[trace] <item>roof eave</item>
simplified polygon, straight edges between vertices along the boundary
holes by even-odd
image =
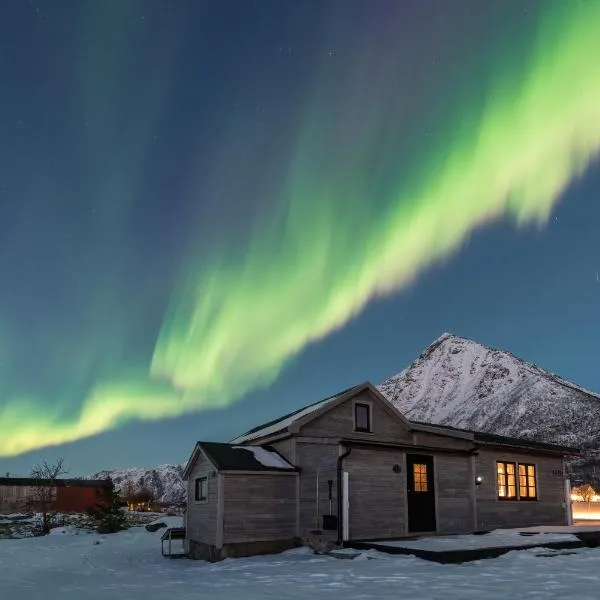
[[[493,441],[479,440],[475,439],[476,444],[479,446],[483,446],[501,448],[506,448],[534,453],[549,454],[560,456],[576,456],[581,457],[583,454],[581,450],[575,448],[547,445],[549,446],[542,446],[530,445],[525,441],[522,443],[515,443],[499,441]]]

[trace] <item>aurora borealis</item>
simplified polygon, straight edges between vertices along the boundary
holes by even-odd
[[[308,2],[302,7],[255,0],[223,7],[183,2],[167,16],[160,2],[85,1],[54,4],[12,2],[18,28],[0,43],[2,52],[16,52],[28,66],[24,77],[16,64],[4,67],[4,142],[0,141],[1,276],[0,321],[0,456],[8,457],[126,427],[131,421],[154,421],[216,409],[225,418],[248,393],[267,389],[315,343],[342,329],[381,297],[394,297],[454,255],[481,227],[506,220],[531,235],[544,230],[566,189],[595,168],[600,147],[600,73],[593,58],[600,56],[600,2],[517,1],[483,7],[477,0],[384,2],[372,13],[359,4]]]

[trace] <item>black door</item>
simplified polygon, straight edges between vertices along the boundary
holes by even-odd
[[[407,454],[407,482],[408,504],[408,531],[415,533],[436,531],[435,502],[433,467],[433,457],[425,455]]]

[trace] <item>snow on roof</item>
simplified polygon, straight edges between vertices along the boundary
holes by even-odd
[[[267,449],[260,446],[234,446],[231,448],[245,450],[251,452],[256,460],[264,466],[268,467],[293,470],[295,467],[289,463],[281,456],[276,452]]]
[[[269,435],[286,429],[295,422],[331,403],[357,386],[354,386],[339,393],[286,415],[282,417],[252,429],[232,440],[231,443],[236,444],[243,443]]]

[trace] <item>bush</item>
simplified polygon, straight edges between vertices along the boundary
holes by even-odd
[[[127,528],[125,515],[121,507],[122,500],[119,494],[115,489],[112,481],[108,480],[106,485],[102,490],[99,502],[92,508],[87,511],[93,527],[98,533],[105,534],[118,532]]]

